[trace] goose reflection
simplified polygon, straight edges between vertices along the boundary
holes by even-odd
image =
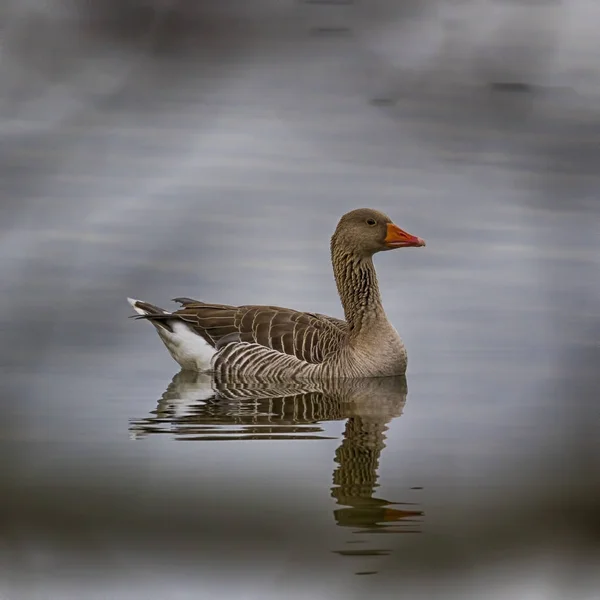
[[[181,370],[173,379],[154,410],[146,418],[130,421],[131,438],[137,439],[153,434],[170,434],[179,440],[268,439],[326,439],[321,422],[347,420],[341,445],[335,450],[332,495],[338,507],[333,512],[337,525],[350,528],[359,533],[385,533],[418,532],[423,512],[410,503],[392,502],[375,496],[378,485],[378,469],[389,423],[402,415],[407,395],[406,377],[347,380],[324,382],[317,385],[296,385],[254,388],[214,382],[210,375]],[[340,554],[362,555],[382,552],[370,550],[340,550]]]

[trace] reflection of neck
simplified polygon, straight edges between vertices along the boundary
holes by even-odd
[[[359,257],[345,251],[332,241],[331,254],[335,280],[350,332],[351,337],[357,337],[376,321],[385,318],[385,313],[382,305],[375,268],[371,257]]]
[[[377,472],[381,452],[385,446],[385,433],[387,429],[387,421],[374,420],[356,416],[348,419],[345,430],[343,442],[337,449],[335,455],[335,462],[339,465],[333,475],[333,481],[332,496],[336,498],[339,504],[353,506],[365,499],[370,499],[377,485]]]
[[[390,419],[378,419],[355,416],[349,418],[345,429],[343,442],[336,451],[335,461],[339,465],[333,473],[333,485],[331,495],[340,507],[334,510],[334,518],[339,526],[365,529],[371,531],[386,527],[393,523],[395,528],[387,531],[419,532],[419,528],[415,526],[424,513],[420,510],[407,509],[390,507],[391,504],[398,504],[381,498],[373,497],[377,484],[377,471],[381,452],[385,446],[385,434]]]

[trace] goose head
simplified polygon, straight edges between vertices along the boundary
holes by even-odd
[[[421,247],[426,245],[424,240],[401,229],[385,214],[374,209],[362,208],[349,212],[342,216],[332,237],[332,245],[341,246],[348,252],[359,257],[370,257],[377,252],[409,247]]]

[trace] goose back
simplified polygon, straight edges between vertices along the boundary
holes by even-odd
[[[184,322],[214,348],[221,350],[230,343],[242,343],[275,351],[283,356],[289,356],[309,364],[317,364],[323,362],[325,358],[340,347],[347,334],[347,322],[317,313],[308,313],[275,306],[261,306],[251,305],[235,306],[202,302],[188,298],[178,298],[173,300],[183,305],[181,309],[169,314],[151,314],[147,318],[154,321],[178,319]]]

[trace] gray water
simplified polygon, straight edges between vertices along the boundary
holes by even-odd
[[[513,94],[461,83],[399,85],[393,103],[373,104],[363,49],[352,36],[307,35],[307,27],[289,26],[270,38],[250,28],[227,55],[227,36],[185,34],[160,40],[172,52],[141,54],[109,93],[72,94],[73,106],[48,96],[38,107],[22,100],[23,121],[6,119],[0,163],[3,189],[0,296],[3,479],[0,595],[7,598],[271,598],[395,597],[400,589],[412,598],[597,597],[598,398],[599,134],[596,100],[564,88]],[[212,390],[205,378],[179,372],[149,324],[130,320],[129,295],[172,309],[177,295],[233,304],[271,304],[342,316],[329,263],[329,237],[342,213],[362,205],[385,211],[401,227],[427,240],[427,247],[386,253],[375,260],[387,314],[403,337],[410,357],[407,378],[313,391],[269,388]],[[121,70],[102,54],[107,81]]]

